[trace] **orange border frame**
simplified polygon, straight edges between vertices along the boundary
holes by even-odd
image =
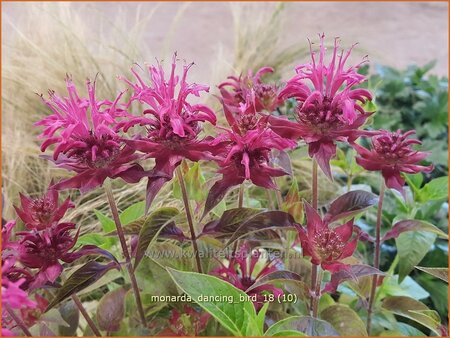
[[[365,0],[361,1],[357,0],[327,0],[285,0],[287,1],[274,0],[273,2],[351,2],[391,2],[395,3],[400,2],[437,2],[448,3],[450,6],[450,0],[433,0],[429,1],[419,0],[383,0],[371,1]],[[166,0],[159,1],[147,0],[59,0],[59,2],[120,2],[124,3],[129,2],[186,2],[188,1]],[[0,26],[3,22],[3,8],[1,4],[11,2],[21,2],[25,3],[30,2],[55,2],[50,0],[43,1],[35,0],[0,0]],[[233,0],[229,1],[221,0],[194,0],[191,2],[268,2],[263,0],[247,0],[243,1]],[[449,55],[450,49],[450,30],[449,28],[448,35],[447,55]],[[3,66],[0,71],[0,91],[2,88]],[[0,59],[1,61],[3,49],[0,45]],[[0,116],[0,128],[2,125],[2,119],[3,113]],[[0,184],[2,187],[3,181],[2,176],[0,176]],[[123,336],[123,338],[131,338],[136,336]],[[450,68],[450,57],[448,60],[448,67]],[[0,163],[2,163],[2,154],[0,154]],[[450,255],[447,262],[450,267]],[[450,120],[450,107],[448,113],[448,117]],[[448,15],[450,20],[450,10],[448,10]],[[450,148],[450,138],[447,146]],[[450,322],[450,317],[448,314],[447,320]],[[1,210],[3,207],[3,203],[1,203],[0,208]],[[2,112],[3,107],[1,104],[0,111]],[[448,159],[448,166],[450,166],[450,159]],[[1,312],[2,305],[0,301],[0,310]],[[2,172],[2,167],[0,167],[0,175]],[[3,41],[0,35],[0,43]],[[449,74],[450,70],[449,69],[447,77],[450,77]],[[450,224],[450,213],[448,219]],[[0,247],[1,245],[1,234],[0,236]],[[450,293],[450,284],[448,289]],[[450,248],[450,241],[449,243],[449,250]],[[1,268],[1,261],[0,263],[0,270]],[[450,278],[450,271],[449,273],[449,280]],[[3,35],[3,31],[0,33]],[[448,303],[450,305],[450,299]],[[38,335],[33,337],[39,337]],[[219,338],[221,337],[217,336],[215,337]],[[449,187],[450,189],[450,182]]]

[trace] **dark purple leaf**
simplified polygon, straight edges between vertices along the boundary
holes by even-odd
[[[365,210],[374,205],[378,202],[378,196],[372,193],[366,191],[358,190],[350,191],[339,197],[331,203],[327,213],[324,218],[327,222],[333,222],[340,219],[348,217],[353,216]]]
[[[252,217],[239,226],[226,244],[225,247],[229,245],[238,239],[246,235],[253,233],[270,229],[292,228],[296,227],[295,221],[291,215],[285,212],[281,211],[267,211],[258,214]]]
[[[101,278],[105,273],[112,269],[120,269],[120,265],[114,261],[107,264],[101,264],[95,261],[90,261],[74,272],[67,280],[57,292],[53,300],[51,301],[46,310],[47,311],[55,306],[73,294],[78,292],[91,285]]]
[[[110,260],[118,262],[114,255],[113,255],[108,251],[104,249],[98,247],[94,245],[85,245],[80,248],[72,254],[70,255],[69,259],[65,259],[65,262],[70,263],[82,257],[90,255],[98,255],[103,256],[110,259]]]
[[[275,166],[281,167],[284,171],[290,175],[292,175],[292,171],[291,160],[287,152],[278,150],[273,150],[272,152],[273,156],[273,160],[272,161]]]
[[[225,196],[230,189],[235,186],[243,182],[243,178],[236,177],[232,179],[222,179],[216,182],[211,188],[208,194],[204,209],[202,218],[214,208]]]
[[[142,226],[141,230],[139,234],[138,241],[136,249],[136,254],[135,258],[134,269],[136,269],[138,265],[144,256],[151,242],[162,232],[164,228],[168,226],[170,230],[166,230],[166,235],[170,233],[172,234],[176,234],[175,225],[173,218],[179,214],[178,209],[170,207],[164,207],[166,208],[161,208],[153,212],[139,221],[142,222]]]
[[[160,191],[164,184],[172,179],[172,177],[166,176],[152,176],[147,179],[149,180],[148,181],[146,191],[146,202],[145,213],[146,215],[149,210],[151,205],[158,192]]]
[[[254,284],[245,291],[247,293],[252,290],[260,286],[277,282],[283,282],[283,286],[289,283],[291,284],[295,284],[303,290],[306,285],[301,276],[293,272],[289,271],[277,271],[270,273],[259,278],[254,282]]]
[[[120,324],[125,314],[125,297],[127,290],[123,287],[119,288],[109,292],[102,297],[99,302],[97,307],[96,314],[97,322],[100,329],[102,330],[114,332],[120,330]]]
[[[322,292],[327,292],[332,293],[336,292],[337,288],[339,284],[347,280],[355,280],[361,277],[372,275],[384,275],[384,273],[377,269],[371,266],[367,265],[353,265],[347,270],[341,270],[333,274],[332,274],[330,282],[328,282]]]
[[[68,326],[59,325],[58,330],[60,335],[65,336],[75,336],[78,327],[80,314],[78,309],[73,301],[68,301],[63,304],[59,307],[59,311],[61,316],[68,325]]]
[[[216,237],[231,236],[237,229],[241,225],[250,218],[264,211],[259,209],[243,208],[233,208],[225,211],[220,218],[220,219],[212,221],[206,224],[203,229],[201,235],[206,235],[204,234],[213,235]]]
[[[395,224],[390,230],[386,232],[381,241],[385,241],[390,239],[397,238],[401,233],[409,231],[425,231],[429,232],[434,233],[443,238],[448,238],[448,235],[441,230],[435,226],[427,222],[418,220],[403,220]]]

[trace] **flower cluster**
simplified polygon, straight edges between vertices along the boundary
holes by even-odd
[[[262,254],[260,250],[252,250],[248,243],[244,243],[228,260],[227,266],[220,261],[221,266],[212,271],[211,273],[230,283],[239,289],[245,292],[252,298],[249,299],[255,299],[254,304],[256,309],[260,309],[264,302],[264,294],[271,293],[276,297],[283,294],[283,290],[277,288],[272,285],[268,284],[252,287],[258,279],[282,268],[282,262],[277,259],[270,260],[263,262],[263,266],[257,267],[257,262],[261,264]]]
[[[357,245],[358,235],[351,239],[353,233],[356,228],[353,224],[353,219],[341,225],[332,228],[326,220],[321,219],[320,215],[313,209],[311,205],[304,201],[304,205],[307,221],[306,229],[302,227],[298,227],[301,244],[304,256],[311,257],[311,262],[316,265],[320,265],[323,269],[331,272],[335,272],[343,269],[347,269],[349,266],[342,262],[342,260],[353,255]]]
[[[418,144],[422,144],[419,140],[407,137],[416,133],[413,130],[403,133],[399,130],[395,132],[381,130],[371,137],[372,148],[369,150],[357,144],[353,144],[359,155],[356,159],[357,163],[369,171],[381,171],[387,187],[398,191],[403,194],[403,188],[405,181],[401,174],[402,173],[412,174],[422,172],[430,173],[433,169],[433,165],[425,166],[416,164],[425,158],[430,154],[427,152],[423,152],[412,149],[411,145]]]
[[[119,124],[120,128],[125,132],[130,128],[137,125],[144,126],[147,132],[143,135],[135,135],[132,139],[127,141],[128,145],[135,150],[143,153],[142,158],[154,158],[156,163],[154,167],[148,175],[147,202],[148,207],[163,184],[172,179],[175,168],[185,159],[196,161],[210,158],[208,140],[199,136],[202,130],[201,125],[204,121],[214,125],[216,121],[215,113],[207,106],[203,104],[193,104],[188,101],[190,95],[199,96],[201,92],[209,91],[209,86],[187,83],[188,72],[193,64],[184,65],[181,77],[176,74],[176,66],[177,60],[175,54],[172,61],[170,74],[167,80],[161,63],[156,66],[149,66],[148,71],[150,75],[150,84],[146,84],[136,71],[132,68],[136,83],[123,79],[132,89],[133,94],[127,106],[136,101],[144,107],[141,116],[126,115],[126,119]]]
[[[130,183],[134,183],[140,180],[145,174],[144,170],[139,164],[135,163],[138,158],[134,149],[128,146],[114,130],[117,123],[117,118],[125,112],[117,106],[122,94],[121,92],[114,101],[102,100],[97,100],[95,94],[95,82],[87,81],[88,98],[80,97],[72,80],[68,77],[66,81],[68,97],[61,97],[52,91],[48,100],[41,97],[53,113],[35,124],[46,127],[40,136],[44,140],[40,149],[44,152],[49,146],[54,145],[53,156],[47,158],[51,160],[59,167],[76,172],[75,176],[61,181],[54,185],[55,189],[77,188],[83,193],[103,184],[106,178],[115,178],[119,177]]]
[[[284,137],[303,140],[308,146],[310,156],[316,159],[323,172],[330,178],[332,177],[329,161],[336,154],[336,141],[345,142],[354,140],[364,133],[359,130],[371,114],[366,112],[363,107],[364,103],[372,98],[370,92],[364,89],[354,87],[365,80],[364,76],[356,72],[360,64],[354,67],[345,68],[345,64],[350,56],[351,49],[338,55],[338,42],[336,38],[330,62],[326,64],[325,58],[326,50],[324,43],[324,35],[321,34],[319,60],[311,49],[311,62],[297,66],[296,70],[297,75],[288,81],[286,86],[279,95],[282,99],[293,98],[297,101],[297,121],[291,121],[285,118],[272,116],[269,121],[273,130]],[[308,84],[308,81],[312,86],[312,90]]]

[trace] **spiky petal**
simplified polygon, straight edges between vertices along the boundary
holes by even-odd
[[[371,149],[365,148],[358,144],[354,143],[353,147],[357,150],[358,154],[356,158],[356,162],[367,170],[374,171],[381,171],[387,187],[398,191],[403,194],[404,192],[403,188],[405,181],[400,173],[413,174],[423,172],[428,173],[433,170],[433,165],[424,166],[417,164],[428,156],[429,152],[418,151],[412,148],[412,145],[420,145],[421,141],[408,137],[416,133],[412,130],[402,134],[401,129],[394,132],[390,132],[385,130],[381,130],[371,137]]]
[[[296,67],[297,75],[290,79],[280,94],[281,99],[295,98],[297,102],[296,112],[298,121],[291,121],[286,118],[271,116],[269,120],[272,129],[284,137],[303,140],[308,144],[310,157],[314,157],[325,174],[331,179],[330,159],[336,155],[336,141],[343,142],[352,141],[364,133],[359,129],[371,114],[366,112],[361,105],[372,98],[370,92],[364,89],[352,88],[366,80],[364,75],[358,74],[357,70],[364,61],[356,66],[345,68],[345,64],[350,56],[353,47],[346,52],[338,53],[338,40],[336,39],[329,64],[325,60],[326,49],[324,42],[324,35],[320,35],[320,43],[319,60],[316,59],[316,53],[311,50],[311,62]]]

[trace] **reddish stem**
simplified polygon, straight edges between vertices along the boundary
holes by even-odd
[[[99,330],[89,315],[76,294],[72,294],[72,296],[71,297],[78,309],[85,319],[88,325],[97,337],[101,337],[102,336]]]
[[[382,209],[385,191],[385,186],[383,178],[380,187],[380,194],[378,203],[377,216],[376,227],[376,231],[374,259],[374,267],[378,269],[380,264],[381,240],[381,235],[382,213]],[[370,295],[369,300],[367,320],[367,332],[370,337],[371,323],[373,308],[378,280],[376,273],[372,278],[372,282]]]
[[[192,243],[198,271],[200,273],[202,273],[202,269],[196,237],[192,216],[189,203],[188,195],[182,171],[180,166],[177,166],[176,172],[177,178],[179,182],[182,194],[183,202],[185,207],[185,211],[190,231],[191,235],[191,239]]]
[[[132,287],[135,296],[137,308],[140,316],[141,321],[144,327],[147,327],[147,323],[140,295],[139,289],[133,268],[131,264],[131,258],[128,249],[122,225],[119,216],[117,207],[110,182],[108,178],[104,185],[105,190],[109,203],[112,214],[116,227],[117,232],[121,245],[124,257],[125,257],[127,270],[129,274]]]
[[[32,335],[30,331],[28,329],[26,325],[22,320],[14,311],[9,305],[3,304],[5,305],[3,305],[10,316],[16,323],[19,328],[23,331],[26,336],[31,337],[32,337]]]

